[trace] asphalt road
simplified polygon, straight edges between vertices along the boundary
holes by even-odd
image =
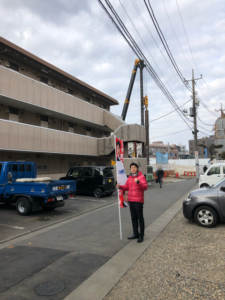
[[[42,299],[51,299],[58,300],[63,299],[109,259],[130,242],[125,238],[132,233],[129,209],[125,208],[121,210],[123,237],[122,242],[119,237],[118,214],[118,206],[114,199],[109,199],[112,203],[98,208],[58,224],[52,226],[46,227],[45,232],[35,232],[28,237],[24,237],[16,244],[13,243],[9,246],[0,250],[1,259],[0,262],[0,300],[26,300],[31,299],[35,300],[41,297],[34,292],[34,287],[43,282],[50,281],[62,281],[65,285],[65,289],[57,295],[51,296],[41,296]],[[148,226],[195,185],[195,180],[186,180],[188,181],[177,182],[165,185],[162,189],[156,188],[145,193],[145,202],[144,213],[146,226]]]

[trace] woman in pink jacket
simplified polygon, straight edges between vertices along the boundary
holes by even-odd
[[[137,242],[139,243],[143,241],[144,235],[144,231],[145,227],[143,213],[144,195],[144,191],[147,190],[147,183],[145,178],[141,171],[138,170],[138,165],[135,163],[131,163],[130,167],[131,171],[131,173],[127,180],[125,185],[117,185],[117,188],[122,189],[120,190],[128,191],[128,199],[130,210],[133,229],[133,235],[127,238],[130,239],[138,239]],[[139,234],[138,227],[138,222],[139,220],[140,232]]]

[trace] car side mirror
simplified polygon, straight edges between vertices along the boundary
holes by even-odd
[[[8,172],[7,176],[7,180],[9,184],[12,184],[12,173],[10,172]]]
[[[219,189],[224,192],[225,192],[225,186],[223,186]]]

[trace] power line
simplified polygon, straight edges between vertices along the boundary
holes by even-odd
[[[204,123],[198,116],[198,118],[200,121],[201,122],[205,125],[210,126],[215,126],[213,125],[208,124]]]
[[[190,100],[189,100],[185,103],[179,107],[168,113],[167,114],[160,117],[156,119],[150,120],[149,123],[153,122],[162,118],[172,113],[178,109],[186,104],[192,100],[191,98]]]
[[[102,2],[103,1],[99,0],[98,1],[104,10],[118,30],[124,38],[133,51],[137,56],[139,58],[145,61],[147,71],[151,76],[155,82],[173,106],[175,108],[179,107],[178,106],[176,102],[167,89],[160,79],[147,59],[139,47],[126,27],[116,12],[109,0],[105,0],[105,1],[109,8],[112,14],[112,16]],[[183,115],[178,109],[177,111],[178,113],[183,120],[190,129],[192,130],[191,126],[190,125],[183,116]]]
[[[154,42],[161,53],[165,61],[170,69],[171,72],[178,84],[180,85],[180,84],[172,71],[172,69],[170,65],[166,59],[163,53],[160,48],[151,32],[151,31],[147,23],[141,13],[141,12],[138,7],[137,2],[136,4],[135,0],[132,0],[132,3],[136,11],[145,27],[151,36]]]
[[[190,67],[191,68],[192,68],[185,55],[179,41],[174,29],[168,13],[165,5],[164,0],[162,0],[163,4],[164,7],[168,18],[173,31],[177,41],[184,57],[186,61]]]
[[[176,2],[179,13],[183,27],[185,34],[188,44],[191,55],[195,65],[199,73],[201,74],[201,72],[199,70],[193,55],[190,45],[187,35],[183,20],[180,10],[177,0],[176,1]],[[203,79],[204,82],[207,87],[214,97],[215,97],[214,95],[207,84],[205,80]],[[215,100],[220,103],[217,99]]]
[[[175,134],[187,131],[190,131],[188,129],[186,130],[184,130],[176,132],[169,134],[164,135],[156,137],[153,137],[155,138],[153,139],[158,138],[166,136]]]
[[[201,73],[198,68],[194,58],[193,55],[190,45],[187,35],[186,31],[182,17],[179,7],[177,0],[176,1],[177,7],[178,9],[182,24],[185,34],[188,44],[191,55],[194,63],[199,73],[201,74]]]
[[[157,63],[153,57],[146,44],[139,33],[130,17],[125,8],[123,5],[120,0],[119,1],[123,9],[133,26],[135,30],[139,36],[147,50],[151,57],[155,63],[160,73],[164,79],[170,89],[170,90],[173,94],[175,97],[176,99],[176,96],[174,92],[164,76]]]

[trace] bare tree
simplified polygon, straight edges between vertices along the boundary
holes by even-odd
[[[215,148],[221,148],[224,146],[222,145],[218,145],[212,144],[209,146],[203,145],[205,144],[199,144],[199,146],[204,148],[204,149],[206,148],[210,155],[210,161],[212,161],[214,157],[213,158],[213,154],[216,154],[217,152],[216,153]]]

